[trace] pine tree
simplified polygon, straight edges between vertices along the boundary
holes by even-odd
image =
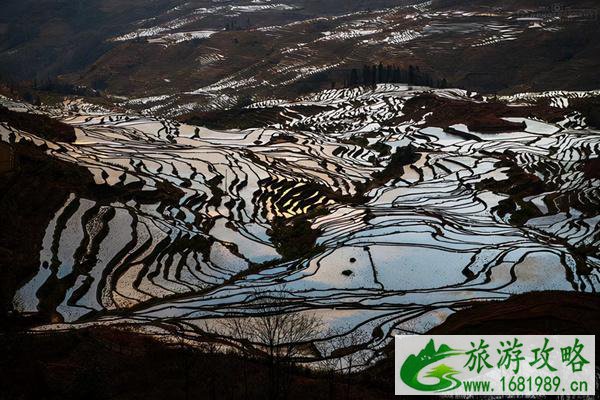
[[[358,72],[355,67],[351,70],[350,81],[350,86],[354,86],[358,84]]]

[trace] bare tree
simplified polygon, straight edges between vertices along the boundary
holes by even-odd
[[[334,399],[336,391],[336,382],[337,374],[339,370],[340,359],[329,356],[332,351],[331,341],[324,341],[318,348],[324,357],[321,361],[321,365],[323,370],[327,373],[328,379],[328,395],[329,399]],[[329,332],[331,333],[331,329]]]
[[[290,370],[297,361],[310,353],[310,342],[321,335],[322,327],[322,321],[314,315],[305,312],[291,311],[287,308],[293,301],[288,299],[282,289],[274,292],[255,292],[251,299],[247,302],[247,309],[252,310],[249,316],[239,316],[228,320],[224,323],[231,338],[240,343],[242,350],[248,354],[265,359],[268,363],[269,375],[269,398],[273,399],[284,397],[289,389],[290,379]]]
[[[220,346],[218,341],[215,335],[211,333],[212,329],[210,329],[206,321],[201,329],[203,333],[203,339],[200,345],[200,349],[208,359],[212,362],[218,354]],[[217,395],[216,386],[217,388],[216,379],[216,374],[214,368],[208,368],[206,378],[208,378],[209,390],[210,399],[216,399]],[[245,366],[244,364],[244,375],[246,375]]]
[[[367,347],[372,337],[364,330],[359,328],[350,331],[338,328],[330,330],[326,336],[330,338],[325,345],[325,350],[328,354],[327,366],[342,374],[346,377],[346,398],[350,399],[351,389],[351,376],[361,367],[366,365],[369,361],[371,354]]]
[[[242,359],[242,368],[244,391],[244,398],[248,398],[248,363],[250,355],[251,343],[247,337],[245,318],[232,318],[224,320],[222,324],[224,328],[224,334],[238,343],[239,348]]]

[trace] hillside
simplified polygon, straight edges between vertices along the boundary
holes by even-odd
[[[13,234],[1,242],[32,246],[13,253],[32,255],[12,281],[14,315],[36,315],[35,324],[52,323],[46,328],[59,329],[86,324],[134,324],[169,333],[173,329],[197,338],[209,332],[237,342],[217,327],[240,314],[252,316],[268,305],[274,295],[292,315],[308,313],[326,322],[330,330],[315,333],[318,352],[327,352],[327,344],[340,332],[361,331],[368,354],[375,359],[395,333],[427,330],[467,304],[541,290],[594,292],[598,281],[598,177],[593,172],[599,146],[597,133],[577,109],[596,100],[599,92],[528,93],[511,97],[486,97],[459,89],[435,89],[384,84],[373,87],[323,91],[288,102],[254,104],[246,109],[245,123],[257,128],[223,130],[199,127],[173,120],[107,110],[79,101],[44,109],[3,100],[9,110],[47,115],[73,127],[77,138],[70,144],[8,125],[1,130],[3,140],[16,146],[18,163],[31,163],[21,149],[38,149],[37,159],[56,167],[43,169],[48,176],[27,173],[36,169],[22,164],[17,182],[38,182],[6,191],[4,211],[16,218],[12,231],[19,232],[19,206],[36,197],[30,191],[54,193],[53,201],[25,208],[43,213],[39,221],[24,226],[37,229],[33,242],[20,241]],[[19,193],[23,201],[12,203]]]
[[[28,3],[10,1],[0,38],[0,53],[5,61],[0,72],[12,79],[27,79],[43,91],[49,79],[99,90],[123,107],[171,115],[236,107],[254,101],[283,98],[289,100],[312,91],[353,85],[352,70],[358,71],[359,83],[365,83],[361,76],[364,66],[379,65],[407,70],[417,67],[435,82],[443,80],[452,86],[485,93],[506,93],[552,90],[592,90],[600,87],[597,70],[600,65],[598,42],[594,38],[598,36],[597,11],[591,2],[581,0],[560,8],[544,2],[491,2],[439,1],[431,3],[381,1],[365,3],[360,1],[340,2],[295,1],[255,5],[241,0],[223,5],[206,1],[179,3],[164,0],[151,3],[153,7],[142,7],[143,2],[104,2],[98,13],[88,12],[95,2],[79,2],[52,9],[54,19],[51,28],[36,22],[44,8],[36,2],[27,21],[11,19],[11,14],[19,14]],[[416,83],[405,77],[393,82]],[[393,81],[388,76],[378,79],[382,83]]]

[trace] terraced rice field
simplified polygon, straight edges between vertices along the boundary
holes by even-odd
[[[582,164],[600,154],[600,132],[586,127],[584,118],[572,113],[553,123],[524,116],[507,119],[523,127],[513,132],[480,133],[461,123],[446,127],[427,124],[427,115],[415,120],[403,112],[406,102],[423,94],[475,104],[488,101],[463,90],[412,88],[396,85],[380,85],[373,89],[362,88],[326,91],[292,101],[270,101],[249,108],[272,110],[279,120],[267,127],[244,130],[217,131],[153,117],[115,113],[77,103],[35,111],[49,114],[76,128],[77,140],[71,144],[48,141],[4,125],[0,129],[3,141],[25,140],[46,147],[51,156],[86,167],[99,185],[131,187],[143,194],[134,199],[106,204],[72,194],[46,228],[38,271],[18,292],[14,300],[22,312],[35,312],[50,291],[61,322],[38,329],[61,329],[89,324],[129,324],[153,332],[184,331],[190,338],[208,331],[218,335],[224,320],[257,315],[261,304],[276,293],[285,299],[278,312],[315,315],[324,321],[325,330],[313,339],[318,354],[307,355],[309,361],[326,356],[331,339],[361,333],[363,349],[373,359],[396,333],[427,331],[470,300],[504,299],[513,294],[540,290],[599,291],[600,180],[585,174]],[[317,238],[313,247],[298,257],[282,257],[273,236],[274,222],[306,220]],[[142,195],[166,186],[179,194],[175,203],[144,201]],[[545,183],[542,189],[522,198],[507,189],[516,184],[534,185],[537,178]],[[396,154],[410,154],[397,169],[391,169]],[[535,96],[530,95],[503,100],[517,104]],[[16,110],[25,106],[2,99],[3,104]]]

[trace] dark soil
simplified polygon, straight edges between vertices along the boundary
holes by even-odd
[[[431,95],[421,95],[408,100],[403,110],[403,120],[420,120],[426,113],[432,113],[426,119],[428,126],[437,126],[443,128],[456,124],[466,124],[471,131],[486,133],[512,132],[521,131],[526,127],[522,124],[506,121],[503,117],[539,117],[551,122],[557,121],[563,118],[564,111],[544,105],[521,107],[511,107],[503,103],[493,101],[482,103],[449,99]]]
[[[479,303],[469,308],[452,315],[441,325],[433,329],[428,333],[437,335],[448,334],[595,334],[600,333],[600,295],[596,294],[557,292],[534,292],[526,294],[514,296],[507,300],[501,302]]]

